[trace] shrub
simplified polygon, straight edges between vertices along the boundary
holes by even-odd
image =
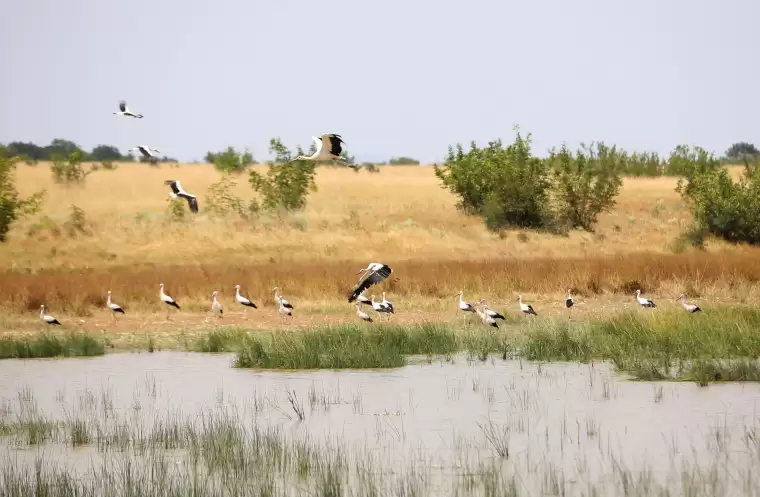
[[[220,216],[226,216],[232,213],[237,214],[244,218],[248,217],[244,205],[243,200],[232,192],[237,183],[228,176],[224,176],[220,181],[210,185],[205,198],[206,209],[207,211]]]
[[[52,159],[51,171],[53,175],[54,182],[66,184],[83,183],[86,177],[90,172],[85,170],[82,164],[84,157],[82,150],[75,150],[68,155],[68,158],[65,158],[61,155],[55,155]]]
[[[208,162],[213,163],[217,170],[228,174],[235,173],[243,173],[247,167],[255,163],[252,154],[248,151],[241,153],[237,151],[231,145],[224,151],[216,153],[208,152],[205,158]]]
[[[481,149],[472,141],[469,152],[464,153],[461,145],[457,144],[456,151],[450,147],[446,161],[443,166],[434,166],[435,175],[441,180],[443,186],[459,197],[458,208],[464,212],[481,216],[489,228],[495,230],[505,227],[516,227],[537,228],[547,226],[549,218],[549,191],[551,184],[545,162],[530,153],[530,135],[523,139],[518,130],[515,141],[505,149],[500,140],[489,142],[488,146]]]
[[[4,150],[0,150],[0,242],[5,242],[9,231],[13,223],[18,219],[24,216],[33,214],[39,211],[43,202],[45,191],[43,190],[25,198],[20,197],[15,187],[14,171],[18,160],[16,157],[10,157],[6,155]]]
[[[311,161],[300,161],[289,162],[292,157],[291,153],[276,137],[270,140],[269,152],[277,154],[275,160],[271,163],[265,177],[253,169],[249,174],[249,181],[253,189],[261,195],[263,208],[270,210],[276,210],[293,211],[302,209],[305,205],[308,193],[317,189],[314,182],[315,170],[315,163]],[[304,153],[299,145],[296,155],[300,155]]]
[[[74,238],[80,234],[87,236],[91,236],[91,232],[88,226],[84,210],[73,204],[72,203],[69,218],[64,222],[63,226],[70,238]]]
[[[687,166],[689,173],[685,178],[680,179],[676,190],[688,204],[694,219],[696,229],[702,229],[715,236],[730,242],[746,242],[752,244],[760,244],[760,169],[760,165],[746,163],[743,176],[737,182],[733,181],[725,167],[705,167],[701,160],[694,161]]]
[[[596,148],[584,147],[574,155],[564,144],[558,153],[552,151],[546,160],[553,174],[553,192],[555,218],[558,225],[568,228],[580,228],[592,232],[600,213],[611,209],[615,204],[615,198],[618,194],[622,185],[622,180],[614,158],[614,154],[610,154],[610,149],[601,143],[597,143]]]
[[[419,165],[419,160],[404,156],[399,157],[392,157],[387,164],[392,165]]]

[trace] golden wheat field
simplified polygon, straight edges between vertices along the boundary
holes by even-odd
[[[626,179],[614,211],[602,215],[595,233],[576,231],[567,237],[526,231],[489,232],[480,220],[457,212],[455,197],[441,187],[430,166],[381,167],[379,173],[327,167],[318,167],[317,192],[310,194],[305,210],[282,218],[266,214],[252,220],[213,218],[204,212],[206,190],[222,176],[209,164],[160,165],[120,164],[117,170],[99,170],[89,175],[83,187],[54,184],[48,164],[17,166],[17,186],[23,196],[45,188],[46,196],[42,213],[17,222],[1,249],[0,300],[6,328],[39,328],[39,305],[45,303],[50,313],[86,326],[105,327],[111,318],[103,307],[107,289],[113,290],[114,300],[128,311],[124,319],[147,328],[165,320],[166,309],[158,300],[158,283],[184,307],[170,326],[193,326],[204,321],[212,290],[219,290],[226,312],[224,322],[246,322],[250,327],[278,324],[272,289],[276,285],[295,306],[295,324],[355,319],[355,309],[344,300],[357,278],[356,272],[372,260],[392,264],[394,275],[373,291],[380,300],[382,291],[402,310],[394,319],[412,319],[431,313],[456,314],[455,291],[463,290],[468,301],[489,298],[489,305],[514,312],[518,293],[550,314],[565,312],[559,304],[569,287],[594,309],[635,303],[631,292],[640,287],[650,297],[672,302],[682,291],[717,302],[748,301],[756,297],[753,283],[760,277],[759,250],[710,240],[706,251],[676,250],[676,238],[692,222],[671,178]],[[184,222],[172,221],[168,213],[169,189],[165,179],[179,179],[186,190],[198,196],[201,211]],[[260,307],[244,319],[233,299],[235,283]],[[72,204],[84,210],[86,230],[72,232],[67,228]],[[235,193],[247,203],[255,197],[244,175],[237,177]]]

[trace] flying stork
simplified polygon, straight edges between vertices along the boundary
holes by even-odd
[[[181,185],[179,180],[166,180],[165,184],[170,186],[172,191],[171,194],[172,198],[183,197],[181,198],[185,198],[192,213],[198,213],[198,204],[196,196],[184,191]]]
[[[688,312],[690,313],[701,312],[701,308],[694,304],[690,304],[685,301],[687,297],[685,293],[680,295],[682,296],[678,297],[680,298],[682,307]]]
[[[640,297],[641,290],[637,289],[635,293],[637,301],[642,306],[640,307],[652,308],[656,308],[655,304],[651,299]]]
[[[131,148],[130,151],[140,152],[143,157],[152,163],[156,163],[160,158],[157,154],[160,150],[149,147],[145,145],[139,145],[139,146]]]
[[[61,324],[55,317],[48,315],[47,316],[44,312],[45,304],[41,305],[40,315],[40,319],[44,321],[46,323],[50,325],[56,325],[60,326]]]
[[[116,115],[129,116],[135,118],[143,118],[143,114],[136,114],[129,110],[127,106],[126,101],[122,100],[119,103],[119,112],[112,113]]]
[[[350,167],[357,167],[347,163],[340,155],[343,150],[342,144],[346,145],[339,134],[324,134],[320,137],[312,136],[312,140],[317,144],[317,151],[309,156],[300,155],[288,162],[300,160],[323,161],[329,161],[333,160]]]
[[[392,269],[388,266],[382,263],[372,262],[367,267],[360,270],[357,274],[365,273],[359,280],[357,284],[354,286],[352,294],[348,297],[348,302],[351,303],[358,298],[360,294],[367,290],[372,285],[380,283],[392,274]]]

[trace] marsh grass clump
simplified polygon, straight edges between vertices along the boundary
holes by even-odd
[[[106,349],[103,342],[87,334],[72,332],[62,336],[46,333],[41,333],[35,337],[13,338],[0,338],[0,359],[21,358],[25,359],[34,358],[56,357],[60,356],[67,357],[77,357],[103,355]]]
[[[216,329],[204,336],[198,339],[189,347],[192,351],[209,353],[230,352],[237,350],[240,345],[246,340],[248,334],[244,329],[236,327],[223,327],[225,328]]]
[[[339,325],[316,328],[301,332],[283,333],[264,335],[252,335],[241,345],[235,363],[235,367],[287,369],[354,368],[380,368],[399,367],[405,364],[405,355],[430,354],[446,354],[457,350],[457,340],[453,329],[443,324],[428,323],[402,326],[384,324],[374,327],[355,325]]]

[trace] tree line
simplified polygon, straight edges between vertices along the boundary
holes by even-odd
[[[88,152],[73,141],[58,138],[52,140],[48,146],[41,146],[31,142],[14,141],[4,145],[4,153],[9,157],[15,157],[29,163],[35,163],[39,161],[51,161],[68,158],[74,153],[81,154],[82,160],[89,162],[131,162],[136,160],[143,161],[142,155],[135,159],[133,154],[122,154],[116,146],[103,144],[98,145]],[[176,162],[175,159],[164,156],[158,162]]]

